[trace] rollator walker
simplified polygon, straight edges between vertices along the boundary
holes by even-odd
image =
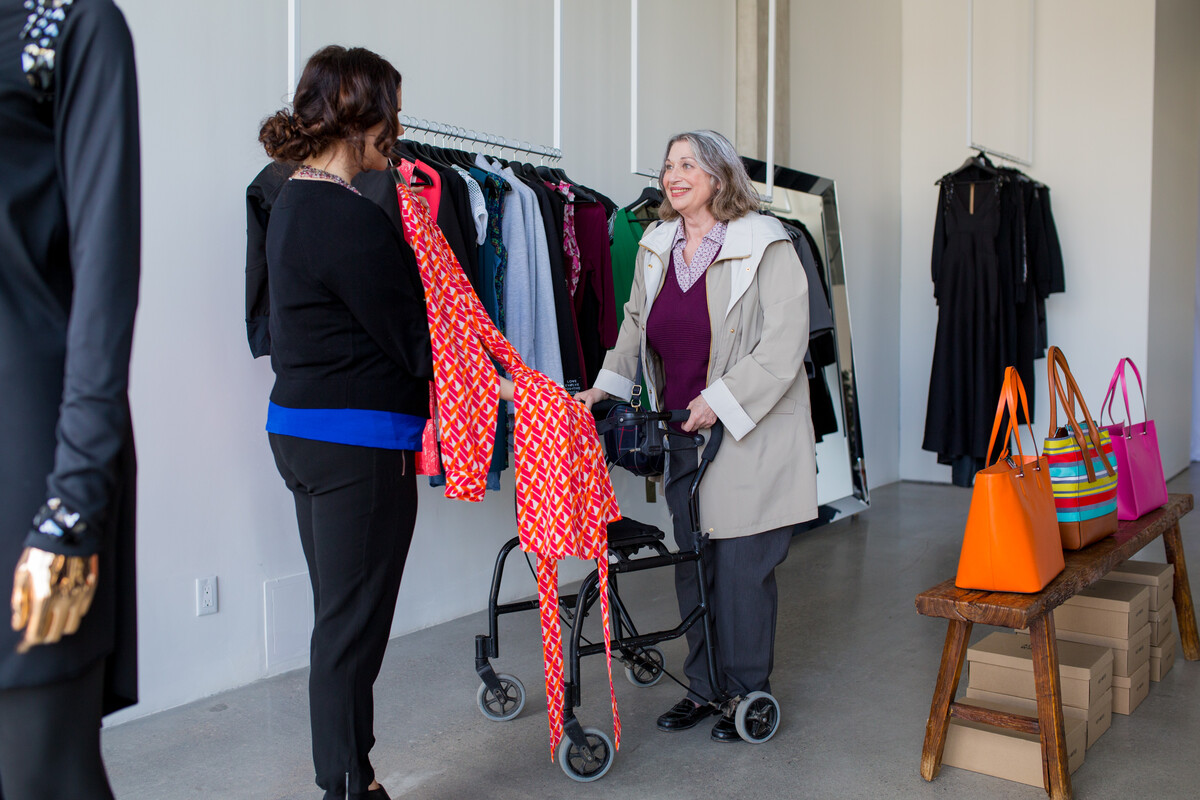
[[[665,669],[663,653],[656,644],[681,637],[697,623],[703,626],[710,686],[719,687],[712,641],[712,618],[706,580],[705,545],[708,539],[700,524],[699,487],[720,446],[724,429],[719,421],[712,428],[706,445],[702,435],[677,433],[665,427],[665,423],[686,421],[689,411],[657,412],[606,401],[594,404],[599,435],[618,430],[633,439],[630,447],[644,456],[657,457],[666,451],[704,448],[697,471],[689,487],[688,520],[696,542],[694,549],[672,552],[665,546],[662,529],[627,518],[608,525],[609,585],[612,631],[610,642],[612,657],[622,663],[628,681],[638,687],[654,686],[665,675],[686,688],[682,681]],[[564,681],[564,736],[557,750],[558,763],[570,779],[587,783],[603,777],[612,765],[615,753],[610,736],[600,729],[582,726],[574,712],[581,704],[580,659],[605,652],[603,642],[589,642],[583,636],[583,622],[599,598],[597,570],[589,572],[576,594],[560,595],[559,612],[564,624],[565,660],[570,667]],[[537,599],[503,604],[498,601],[506,560],[519,545],[519,536],[502,545],[495,564],[488,605],[488,634],[476,636],[476,670],[482,680],[476,698],[480,712],[490,720],[505,722],[518,717],[527,700],[524,686],[516,676],[495,671],[490,660],[499,657],[499,616],[538,609]],[[640,634],[619,591],[619,574],[668,567],[693,563],[699,584],[699,603],[674,628]],[[780,705],[770,693],[759,691],[736,697],[721,690],[706,703],[716,711],[733,715],[738,734],[748,743],[761,744],[772,738],[780,724]]]

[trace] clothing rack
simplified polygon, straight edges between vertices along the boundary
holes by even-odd
[[[556,160],[562,160],[562,152],[560,148],[540,145],[433,121],[411,117],[401,114],[400,121],[405,129],[425,131],[459,140],[477,142],[510,150],[528,153]]]

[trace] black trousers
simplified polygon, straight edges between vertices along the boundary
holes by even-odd
[[[113,800],[101,756],[100,745],[101,712],[105,667],[102,659],[97,661],[80,677],[34,687],[0,690],[0,800]]]
[[[705,547],[707,590],[712,617],[714,664],[718,687],[733,695],[745,695],[753,691],[769,691],[769,677],[772,672],[778,602],[775,568],[786,559],[794,525],[738,538],[709,540]],[[695,547],[695,534],[689,522],[688,491],[698,464],[696,450],[671,451],[665,493],[672,519],[676,543],[680,550],[689,550]],[[689,683],[688,697],[699,704],[713,699],[715,691],[710,682],[702,626],[698,623],[687,632],[688,652],[683,669]],[[695,563],[676,564],[675,585],[681,616],[686,616],[700,601]]]
[[[373,745],[373,687],[384,657],[402,575],[413,533],[417,507],[415,465],[412,452],[335,444],[270,434],[271,447],[280,473],[294,497],[301,541],[308,566],[314,599],[315,624],[311,642],[309,695],[313,753],[317,785],[325,790],[325,798],[344,798],[364,796],[375,775],[368,756]]]

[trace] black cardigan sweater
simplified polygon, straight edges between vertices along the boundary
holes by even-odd
[[[434,376],[423,289],[415,256],[383,210],[372,201],[330,181],[292,180],[285,182],[272,207],[265,238],[265,256],[269,285],[269,336],[271,360],[277,378],[270,400],[288,408],[348,408],[378,410],[428,417],[428,383]]]

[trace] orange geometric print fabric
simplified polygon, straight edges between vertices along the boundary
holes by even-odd
[[[558,604],[558,560],[570,556],[596,561],[616,747],[620,745],[621,731],[612,679],[606,525],[621,518],[591,414],[556,383],[523,363],[514,347],[495,328],[439,229],[406,185],[396,187],[405,235],[417,258],[425,290],[434,364],[434,388],[441,428],[441,451],[448,498],[482,501],[493,448],[499,386],[493,358],[511,374],[514,383],[517,522],[522,550],[536,555],[552,759],[563,734],[563,659]]]

